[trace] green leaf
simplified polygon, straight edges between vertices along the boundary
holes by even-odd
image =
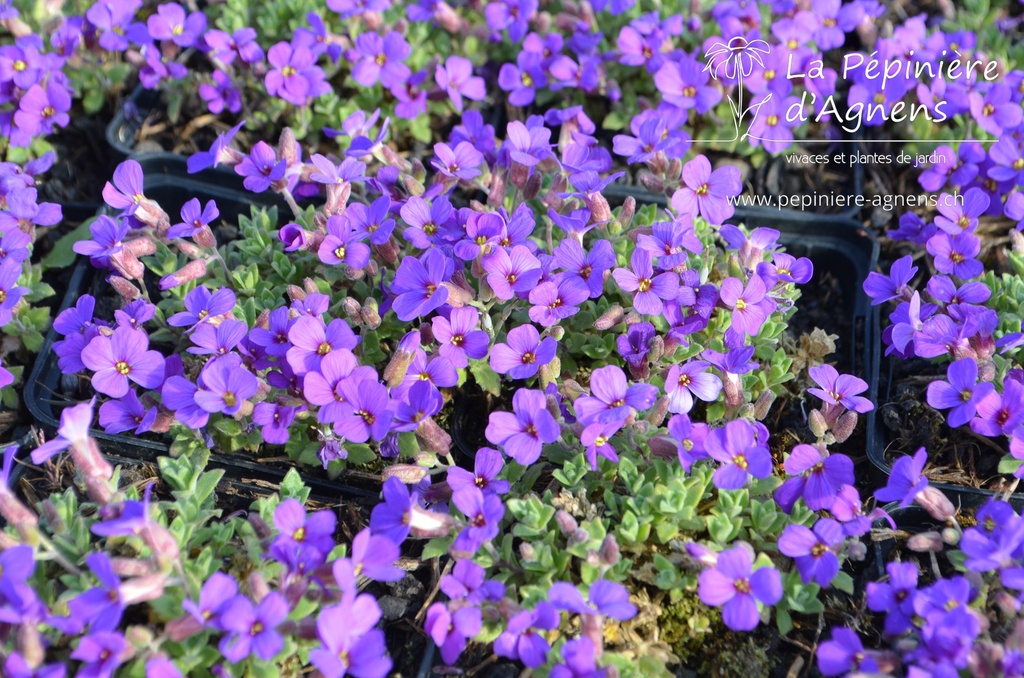
[[[42,259],[41,263],[44,270],[56,268],[66,268],[71,266],[75,261],[78,255],[72,249],[74,244],[90,238],[90,226],[95,220],[95,216],[82,222],[78,227],[61,237],[54,245],[50,252]]]
[[[485,391],[497,397],[501,396],[501,377],[491,368],[486,360],[469,360],[469,367],[471,373],[472,373],[477,384]]]
[[[840,571],[832,580],[831,585],[835,588],[852,596],[854,592],[854,582],[851,576],[848,573]]]
[[[280,494],[282,498],[294,498],[304,503],[308,497],[309,493],[309,489],[304,484],[297,470],[292,467],[286,474],[280,485]]]

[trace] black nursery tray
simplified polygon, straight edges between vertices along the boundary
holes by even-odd
[[[893,464],[887,457],[886,451],[894,441],[894,437],[883,423],[876,418],[869,422],[867,456],[876,469],[886,476],[891,474]],[[943,491],[955,505],[972,505],[1004,493],[1002,490],[977,487],[929,480],[929,484]],[[875,401],[879,417],[884,417],[886,408],[897,404],[896,395],[893,390],[896,364],[896,360],[883,356],[881,360],[878,397]],[[1019,510],[1024,509],[1024,488],[1019,487],[1008,500]],[[1006,477],[1005,473],[992,477]],[[911,455],[914,450],[903,450]],[[922,407],[930,407],[922,403]]]
[[[271,198],[232,190],[231,176],[222,176],[218,173],[203,173],[191,178],[168,172],[184,165],[184,158],[167,154],[137,155],[145,176],[144,193],[155,200],[173,217],[188,199],[215,200],[222,216],[229,221],[250,212],[251,205],[287,207]],[[54,432],[59,424],[60,408],[72,402],[67,394],[75,395],[75,384],[66,384],[51,346],[61,338],[51,329],[45,340],[25,386],[25,402],[34,419],[43,429]],[[239,455],[225,455],[213,453],[210,459],[210,467],[225,469],[227,478],[256,487],[280,483],[289,468],[243,458]],[[143,463],[155,463],[157,457],[168,455],[168,445],[157,437],[145,437],[107,434],[101,430],[94,430],[93,434],[104,451]],[[84,257],[80,257],[71,274],[66,295],[58,312],[75,305],[80,295],[97,290],[104,277]],[[356,497],[376,497],[377,492],[303,474],[303,480],[311,490],[311,494],[319,498]]]

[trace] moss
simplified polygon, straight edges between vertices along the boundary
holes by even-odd
[[[769,675],[771,661],[767,651],[757,643],[755,637],[750,634],[729,631],[722,623],[720,612],[701,603],[695,591],[683,591],[674,602],[664,604],[658,619],[661,641],[669,645],[683,664],[702,676],[712,676],[716,678],[755,678]]]

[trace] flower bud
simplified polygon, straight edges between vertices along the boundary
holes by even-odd
[[[958,530],[952,527],[946,527],[941,532],[943,542],[954,547],[959,543],[961,534]]]
[[[153,574],[153,568],[149,562],[135,558],[115,557],[110,559],[112,570],[119,576],[123,578],[148,576],[147,575]]]
[[[506,192],[506,187],[507,175],[506,171],[500,171],[491,175],[491,184],[487,199],[487,204],[492,207],[498,207],[504,204]]]
[[[278,158],[285,160],[288,168],[300,162],[301,149],[291,128],[285,127],[282,131],[279,139],[277,153]]]
[[[574,402],[579,396],[588,394],[588,391],[584,388],[576,381],[572,379],[564,379],[561,392],[570,402]]]
[[[521,190],[524,189],[529,178],[531,168],[521,163],[513,161],[511,166],[511,170],[509,179],[513,186]]]
[[[248,520],[258,538],[262,540],[273,536],[273,531],[265,521],[256,513],[250,512],[248,516]]]
[[[588,532],[581,528],[577,528],[569,538],[567,544],[570,546],[587,542],[590,538]]]
[[[660,178],[648,172],[641,172],[638,178],[640,184],[653,193],[660,194],[664,192],[665,186],[664,181]]]
[[[176,272],[161,279],[159,285],[160,289],[165,291],[189,282],[205,277],[206,273],[206,262],[201,259],[191,261]]]
[[[752,420],[754,417],[754,408],[753,404],[749,403],[744,403],[740,408],[738,412],[738,416],[745,419]]]
[[[63,519],[60,515],[56,507],[51,500],[48,498],[42,501],[42,515],[53,532],[59,534],[67,531],[67,526]],[[10,524],[14,522],[4,514]],[[0,490],[1,495],[3,490]]]
[[[646,416],[646,422],[650,425],[656,427],[660,427],[668,413],[670,403],[668,396],[660,396]]]
[[[591,223],[602,223],[612,220],[613,216],[607,199],[600,193],[595,193],[586,201],[591,212]]]
[[[567,537],[575,533],[579,526],[577,522],[573,516],[563,509],[561,509],[556,512],[555,517],[556,522],[562,535],[563,536]]]
[[[617,219],[624,232],[628,231],[631,225],[632,220],[635,214],[636,204],[636,200],[634,196],[627,196],[624,201]]]
[[[927,510],[929,514],[936,520],[947,521],[955,517],[956,513],[956,509],[946,495],[940,490],[933,486],[927,486],[916,496],[915,501],[920,505]]]
[[[120,588],[123,604],[130,605],[157,599],[164,594],[166,576],[162,574],[148,574],[122,581]]]
[[[34,623],[22,623],[17,626],[17,649],[25,663],[30,667],[38,668],[45,660],[46,649],[41,631]],[[39,675],[34,672],[21,675]]]
[[[401,348],[394,353],[388,364],[385,368],[383,374],[384,381],[390,388],[394,388],[400,384],[404,379],[405,375],[415,356],[414,352],[402,350]]]
[[[127,279],[132,280],[141,280],[145,272],[145,267],[133,253],[130,249],[125,248],[120,251],[110,256],[109,260],[114,269]]]
[[[293,301],[302,301],[307,297],[307,292],[303,288],[296,285],[288,285],[286,289],[288,296]]]
[[[169,218],[166,212],[154,201],[144,197],[137,205],[134,217],[139,221],[148,226],[152,227],[162,239],[169,225]]]
[[[620,550],[614,535],[608,534],[603,541],[599,552],[599,556],[604,565],[612,567],[618,563],[620,558]]]
[[[944,549],[941,536],[938,532],[932,531],[913,535],[907,540],[907,545],[912,551],[919,552],[940,552]]]
[[[996,371],[994,363],[989,361],[979,364],[979,381],[984,382],[989,382],[993,381],[996,375]]]
[[[648,349],[649,351],[646,362],[655,363],[659,361],[666,353],[666,344],[663,338],[659,335],[655,335],[648,343]]]
[[[522,541],[519,547],[520,556],[523,561],[530,562],[534,560],[536,555],[534,547],[528,542]]]
[[[132,283],[124,278],[117,276],[111,276],[108,281],[125,303],[135,300],[141,295],[141,291]]]
[[[775,399],[775,394],[770,390],[764,390],[755,402],[754,409],[755,418],[759,421],[765,420]]]
[[[847,542],[846,551],[846,556],[851,560],[859,562],[865,560],[867,553],[867,547],[863,542],[851,540]]]
[[[386,467],[384,470],[383,477],[385,481],[392,477],[396,477],[403,483],[407,485],[414,485],[420,482],[427,474],[427,469],[421,466],[410,464],[397,464]]]
[[[533,200],[539,192],[542,184],[542,176],[539,172],[535,172],[528,178],[523,191],[523,196],[524,200]]]
[[[348,318],[357,318],[361,308],[359,301],[353,297],[347,297],[343,300],[342,307],[343,311]]]
[[[150,255],[156,252],[156,246],[153,240],[148,237],[137,237],[123,242],[123,248],[130,251],[136,258]]]
[[[858,421],[857,413],[853,411],[847,411],[839,417],[836,423],[831,429],[837,442],[841,443],[847,440],[854,431]]]
[[[415,431],[417,439],[423,448],[440,455],[447,455],[451,450],[452,444],[452,440],[449,434],[442,429],[431,417],[422,421],[419,426]]]
[[[248,578],[249,590],[253,600],[257,603],[265,598],[270,592],[270,588],[266,580],[259,571],[252,571]]]
[[[823,438],[828,429],[828,426],[823,415],[819,409],[816,408],[811,410],[808,416],[808,422],[811,432],[818,438]]]
[[[594,328],[600,330],[607,330],[624,321],[625,315],[622,306],[616,304],[611,307],[596,320],[594,324]]]
[[[360,310],[360,320],[368,329],[373,330],[377,329],[381,325],[382,320],[376,307],[368,305],[362,307]]]

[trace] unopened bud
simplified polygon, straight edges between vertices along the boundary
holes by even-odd
[[[506,184],[507,176],[505,171],[500,171],[491,175],[491,184],[487,199],[488,206],[497,207],[503,205],[506,193]]]
[[[141,294],[140,290],[133,283],[126,279],[118,276],[111,276],[108,281],[122,299],[123,301],[128,302],[138,299]]]
[[[664,339],[659,335],[655,335],[648,343],[648,348],[649,352],[647,358],[647,362],[657,362],[665,355],[666,347]]]
[[[946,527],[941,532],[943,542],[954,547],[959,543],[961,534],[958,530],[952,527]]]
[[[379,245],[373,245],[372,249],[385,263],[393,264],[398,261],[399,255],[399,248],[397,242],[392,235],[387,241]]]
[[[156,252],[156,246],[153,240],[148,237],[137,237],[123,242],[123,248],[129,251],[137,258],[150,255]]]
[[[422,421],[419,426],[415,431],[417,439],[423,448],[440,455],[447,455],[451,450],[452,444],[452,440],[449,434],[442,429],[431,417]]]
[[[915,501],[920,505],[927,510],[929,514],[936,520],[947,521],[955,517],[956,513],[956,509],[946,495],[939,489],[933,486],[927,486],[916,496]]]
[[[1009,234],[1013,252],[1018,253],[1024,253],[1024,234],[1014,229],[1010,229]]]
[[[723,392],[725,396],[724,402],[727,407],[739,407],[743,402],[744,397],[741,383],[736,375],[727,375],[723,382]]]
[[[526,200],[531,200],[535,198],[539,192],[542,184],[542,175],[538,172],[534,172],[528,179],[523,190],[523,198]]]
[[[557,422],[561,417],[561,410],[556,396],[552,394],[546,394],[546,409]]]
[[[48,498],[42,501],[42,515],[49,526],[50,530],[57,534],[67,532],[67,526],[56,507],[51,500]],[[9,518],[7,518],[9,523],[14,522]]]
[[[564,379],[562,387],[562,393],[570,402],[574,402],[579,396],[588,394],[587,390],[584,388],[576,381],[572,379]]]
[[[7,521],[9,525],[14,526],[23,542],[30,544],[36,544],[38,540],[37,528],[38,524],[38,519],[35,513],[21,502],[10,489],[5,487],[0,490],[0,513]]]
[[[908,548],[916,552],[940,552],[944,549],[941,536],[938,532],[932,531],[922,533],[913,535],[908,539],[907,544]]]
[[[845,552],[848,559],[855,561],[862,561],[866,558],[867,552],[867,547],[863,542],[851,540],[847,544]]]
[[[561,509],[556,512],[555,517],[556,522],[562,535],[563,536],[567,537],[575,533],[579,526],[577,522],[573,516],[563,509]]]
[[[398,478],[401,482],[407,485],[414,485],[420,482],[427,474],[427,469],[421,466],[410,464],[395,464],[385,468],[383,474],[384,480],[394,477]]]
[[[980,364],[978,369],[979,379],[982,382],[989,382],[993,381],[996,375],[996,371],[994,363],[989,361]]]
[[[808,422],[811,432],[818,438],[823,438],[828,430],[828,426],[823,415],[819,409],[816,408],[811,410],[808,416]]]
[[[535,558],[535,548],[528,542],[520,542],[519,550],[521,559],[527,562],[532,562]]]
[[[290,167],[300,162],[300,148],[293,131],[289,127],[285,127],[282,131],[279,140],[277,152],[278,158],[286,161],[286,165]]]
[[[599,552],[599,556],[602,562],[609,567],[613,567],[619,562],[620,554],[620,550],[614,535],[608,534],[603,541]]]
[[[391,389],[397,386],[404,380],[405,375],[415,356],[414,352],[399,349],[393,356],[384,370],[383,375],[384,380]]]
[[[153,573],[151,564],[145,561],[135,558],[115,557],[110,559],[112,570],[121,578],[138,577],[149,575]]]
[[[857,413],[853,411],[848,411],[839,417],[832,429],[836,442],[842,443],[847,440],[854,431],[858,421]]]
[[[611,220],[613,215],[607,199],[600,193],[595,193],[587,200],[588,206],[591,212],[591,223],[603,223]]]
[[[31,623],[22,623],[17,626],[17,648],[22,660],[30,667],[40,667],[45,660],[46,649],[42,634],[37,626]],[[41,675],[33,671],[19,675]],[[10,668],[12,661],[6,665]]]
[[[600,330],[607,330],[622,322],[625,317],[624,309],[620,305],[616,304],[611,307],[596,320],[594,324],[594,328]]]
[[[749,403],[744,403],[740,408],[738,412],[738,416],[745,419],[752,420],[754,417],[754,412],[755,412],[753,404]]]
[[[248,520],[254,531],[259,539],[267,539],[273,535],[273,531],[265,521],[257,514],[251,511],[248,516]]]
[[[569,537],[567,544],[569,546],[584,543],[588,541],[590,537],[586,530],[579,528]]]
[[[758,398],[755,402],[754,410],[755,418],[760,421],[766,418],[775,399],[775,394],[770,390],[765,390]]]
[[[511,171],[509,179],[511,184],[521,190],[523,190],[529,178],[531,168],[521,163],[513,161],[511,167]]]
[[[377,309],[368,305],[361,308],[360,311],[360,320],[368,329],[373,330],[377,329],[381,325],[382,320]]]
[[[254,601],[258,602],[265,598],[270,592],[270,588],[264,576],[258,571],[251,572],[248,579],[249,591]]]
[[[639,182],[648,190],[655,193],[660,194],[664,191],[665,185],[662,179],[648,172],[641,172],[639,175]]]
[[[197,245],[189,241],[183,240],[178,240],[176,245],[179,250],[190,258],[195,259],[205,256],[205,251]]]
[[[668,396],[663,396],[658,398],[654,405],[649,411],[646,417],[645,421],[652,426],[657,427],[661,426],[668,413],[670,404]]]
[[[620,210],[617,220],[624,231],[628,231],[631,225],[632,220],[635,214],[636,204],[636,200],[634,196],[627,196]]]
[[[123,604],[130,605],[157,599],[163,595],[167,579],[165,574],[149,574],[122,581],[120,589]]]
[[[212,231],[208,225],[204,224],[197,234],[195,234],[194,239],[195,243],[201,247],[208,249],[215,249],[217,246],[217,241]]]
[[[289,298],[293,301],[302,301],[307,297],[307,292],[301,287],[294,285],[288,285],[286,289]]]
[[[161,279],[159,286],[161,290],[167,290],[198,279],[205,277],[206,273],[206,262],[202,259],[190,261],[178,271]]]
[[[357,318],[360,312],[361,306],[358,300],[353,297],[347,297],[343,300],[342,309],[346,316],[350,318]]]
[[[123,276],[130,280],[141,280],[145,272],[145,267],[130,249],[124,248],[117,253],[110,255],[109,260],[114,269]]]

